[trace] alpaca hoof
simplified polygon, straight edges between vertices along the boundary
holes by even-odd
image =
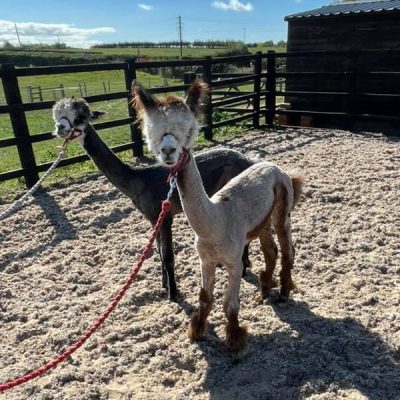
[[[198,312],[196,312],[192,314],[192,315],[189,328],[188,329],[188,336],[191,341],[197,341],[201,339],[204,336],[206,328],[206,321],[203,319],[201,319]]]
[[[267,272],[265,271],[261,271],[259,276],[260,292],[259,297],[262,297],[261,302],[265,299],[269,298],[272,287],[273,288],[277,286],[277,283],[275,279],[271,277],[268,278]]]
[[[287,298],[289,298],[290,292],[297,289],[295,284],[292,281],[287,284],[281,285],[280,296]]]
[[[237,326],[231,327],[227,326],[226,344],[227,348],[233,355],[238,357],[242,356],[247,348],[247,336],[248,338],[247,329],[244,327]]]
[[[169,288],[168,293],[168,299],[173,302],[178,302],[179,298],[179,293],[177,289],[175,288],[176,289]]]
[[[177,303],[179,302],[179,297],[178,293],[169,293],[168,296],[168,300],[172,302]]]
[[[164,279],[163,277],[161,284],[162,282],[162,288],[168,290],[168,284],[167,279]]]

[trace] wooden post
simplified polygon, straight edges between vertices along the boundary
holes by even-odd
[[[63,84],[61,82],[60,87],[61,97],[65,97],[65,89]]]
[[[269,127],[273,127],[275,114],[276,104],[276,77],[275,70],[276,62],[275,51],[268,51],[267,56],[267,82],[266,86],[267,90],[266,101],[266,123]]]
[[[196,80],[196,73],[194,72],[184,72],[184,84],[191,84],[192,82]]]
[[[43,96],[41,86],[38,86],[39,97],[40,101],[43,101]]]
[[[10,106],[10,110],[9,114],[14,134],[18,140],[17,145],[21,166],[24,170],[24,174],[25,182],[28,188],[32,187],[39,179],[36,163],[32,146],[30,139],[29,130],[25,113],[22,108],[22,100],[15,68],[13,64],[4,64],[0,66],[3,73],[1,77],[6,101],[7,105]]]
[[[253,128],[258,128],[260,124],[259,122],[260,104],[261,81],[262,65],[262,59],[261,52],[257,52],[255,56],[254,63],[254,73],[256,76],[254,79],[254,87],[253,108],[254,115],[253,116]]]
[[[131,135],[131,139],[133,143],[133,155],[137,157],[143,157],[143,143],[142,134],[140,126],[137,122],[137,116],[136,111],[133,107],[131,103],[131,89],[132,81],[136,79],[136,74],[135,59],[131,59],[127,61],[124,72],[125,74],[125,82],[126,88],[129,94],[128,97],[128,112],[129,116],[133,118],[134,122],[130,126]]]
[[[207,103],[204,108],[204,114],[205,130],[204,135],[207,140],[213,140],[212,124],[213,126],[212,115],[213,111],[212,102],[212,95],[211,92]],[[212,57],[208,56],[203,64],[203,79],[209,86],[211,91],[212,89],[211,65],[211,58]]]

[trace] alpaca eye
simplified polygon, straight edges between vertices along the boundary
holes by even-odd
[[[84,122],[84,118],[83,116],[79,116],[74,120],[74,124],[77,125],[78,125]]]

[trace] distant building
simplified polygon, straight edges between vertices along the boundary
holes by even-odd
[[[320,55],[296,57],[287,58],[287,72],[311,71],[316,72],[342,72],[355,70],[359,72],[380,71],[400,71],[400,0],[391,0],[375,1],[363,0],[329,5],[284,17],[288,24],[288,39],[287,48],[288,52],[299,52],[320,51]],[[354,111],[357,114],[374,114],[399,115],[399,98],[378,97],[374,98],[362,95],[362,93],[400,93],[400,75],[374,77],[365,75],[358,78],[356,83],[339,76],[312,77],[299,79],[296,75],[287,78],[286,89],[294,91],[320,91],[347,92],[352,84],[359,94]],[[347,111],[349,99],[347,95],[330,95],[306,97],[289,96],[285,99],[296,109],[328,111]],[[330,55],[331,51],[345,51],[340,57]]]

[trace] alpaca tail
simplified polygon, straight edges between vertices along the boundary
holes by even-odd
[[[290,172],[289,175],[291,179],[292,183],[293,191],[293,205],[292,210],[298,202],[299,202],[300,198],[303,193],[304,179],[305,179],[303,174],[298,172]]]

